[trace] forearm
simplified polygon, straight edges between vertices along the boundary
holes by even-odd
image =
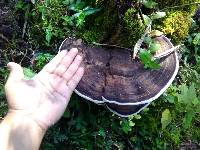
[[[19,115],[8,114],[5,118],[0,125],[0,150],[35,150],[39,149],[42,139],[45,133],[45,130],[44,130],[33,120],[27,117],[26,117]]]

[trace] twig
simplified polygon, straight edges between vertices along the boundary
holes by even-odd
[[[132,51],[132,49],[124,47],[123,47],[116,45],[103,44],[95,42],[93,42],[94,45],[101,46],[114,47],[122,49],[125,49],[129,51]]]
[[[132,60],[134,60],[135,59],[137,54],[140,49],[143,42],[146,36],[151,30],[151,22],[146,29],[144,34],[142,36],[137,42],[134,47]]]
[[[3,34],[0,34],[0,38],[1,38],[7,42],[9,43],[8,37],[7,39]]]
[[[25,19],[25,22],[23,27],[22,38],[23,39],[26,31],[27,23],[27,19]]]
[[[26,51],[24,55],[19,64],[21,64],[25,57],[26,57],[27,53],[27,48]]]
[[[28,6],[27,12],[25,14],[25,20],[23,28],[22,36],[22,40],[23,39],[26,32],[27,25],[28,21],[28,16],[30,12],[30,6]]]
[[[155,59],[159,59],[170,54],[175,51],[176,51],[181,48],[182,45],[183,47],[183,44],[176,46],[169,49],[153,57]]]
[[[191,5],[195,5],[200,4],[200,2],[195,2],[193,3],[180,5],[169,7],[167,7],[160,10],[162,11],[167,9],[171,9],[181,7],[185,7]]]
[[[139,8],[139,14],[141,18],[144,25],[146,25],[145,22],[145,20],[140,7]]]

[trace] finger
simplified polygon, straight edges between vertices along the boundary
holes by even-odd
[[[63,50],[57,54],[43,69],[45,71],[52,73],[57,67],[62,60],[66,55],[68,52],[67,50]]]
[[[63,78],[68,82],[76,72],[81,64],[82,60],[83,60],[82,56],[79,55],[78,54],[74,60],[65,73],[64,72]]]
[[[71,64],[78,53],[78,49],[76,48],[72,48],[62,60],[55,70],[54,73],[60,76],[61,76],[66,72],[68,68]]]
[[[83,76],[84,72],[84,68],[83,67],[79,67],[77,71],[67,84],[70,91],[68,91],[72,93],[76,87]]]
[[[10,71],[9,77],[8,80],[17,81],[19,81],[23,79],[24,77],[24,75],[22,67],[18,64],[13,62],[9,62],[7,65]]]

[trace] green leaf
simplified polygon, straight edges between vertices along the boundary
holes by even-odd
[[[135,123],[133,121],[129,120],[129,126],[131,127],[135,126]]]
[[[77,0],[76,3],[72,3],[68,8],[70,10],[77,12],[79,12],[83,10],[85,6],[85,2],[83,2],[79,0]]]
[[[182,84],[181,86],[180,84],[180,94],[178,94],[179,103],[180,102],[186,104],[190,104],[194,101],[193,100],[197,99],[197,95],[196,90],[193,84],[192,85],[188,87],[186,84]]]
[[[79,10],[85,9],[84,8],[86,4],[84,1],[78,0],[76,2],[76,8]]]
[[[42,15],[42,20],[45,20],[46,16],[45,18],[45,14],[47,10],[48,9],[44,6],[38,6],[39,13],[40,11]]]
[[[160,49],[160,44],[157,42],[152,42],[149,46],[148,51],[149,49],[152,54],[153,54]]]
[[[193,101],[192,99],[192,103],[195,107],[196,106],[200,103],[200,100],[198,100],[197,96]]]
[[[144,66],[144,68],[149,69],[147,68],[152,69],[159,69],[160,67],[160,66],[156,61],[152,59],[152,55],[147,50],[141,49],[139,55],[139,57],[141,61]]]
[[[98,136],[99,135],[103,137],[107,137],[106,136],[105,130],[101,127],[98,132]]]
[[[162,129],[165,129],[169,124],[170,122],[171,124],[172,119],[171,114],[169,110],[170,109],[165,109],[162,113],[161,123],[162,125]]]
[[[62,2],[63,4],[68,5],[75,3],[75,0],[66,0]]]
[[[152,0],[143,0],[142,3],[146,8],[150,8],[151,9],[156,7],[157,5],[157,3]]]
[[[151,18],[146,15],[143,14],[143,16],[145,24],[146,25],[148,26],[152,21]]]
[[[46,40],[49,45],[51,40],[53,33],[52,35],[52,30],[53,30],[51,25],[49,25],[46,30]]]
[[[27,80],[32,78],[36,75],[35,74],[31,69],[27,68],[23,68],[24,76],[25,74],[25,79],[27,79]]]
[[[32,4],[35,4],[36,2],[36,0],[31,0]]]
[[[68,25],[73,26],[74,25],[73,20],[73,18],[69,16],[63,16],[61,17],[64,21],[63,20],[63,25],[68,26]]]
[[[101,9],[96,8],[95,10],[95,8],[87,7],[83,9],[84,12],[86,16],[93,14],[101,10]]]
[[[68,9],[74,11],[78,12],[78,11],[75,6],[75,4],[73,4],[69,6]]]
[[[134,123],[129,121],[130,120],[124,119],[122,120],[124,121],[120,121],[120,123],[122,127],[123,132],[126,134],[129,134],[127,133],[133,129],[131,127],[135,125]]]
[[[200,45],[200,33],[196,34],[196,35],[192,42],[194,45]]]
[[[193,119],[195,116],[195,111],[191,109],[191,110],[188,111],[185,115],[183,121],[183,127],[186,129],[190,127]]]
[[[141,119],[142,118],[141,115],[137,114],[135,114],[134,117],[136,119]]]
[[[155,20],[153,19],[158,19],[162,18],[166,16],[166,13],[164,12],[155,12],[157,13],[153,13],[151,16],[151,19]]]
[[[148,45],[153,41],[151,37],[147,36],[144,38],[144,43]]]
[[[83,11],[82,14],[81,12],[77,19],[76,24],[77,27],[80,27],[84,24],[86,15],[85,15]]]
[[[70,115],[70,110],[68,109],[66,109],[63,115],[64,118],[70,118],[71,114]]]
[[[18,9],[23,9],[24,5],[24,2],[23,1],[19,1],[15,4],[15,8]]]
[[[175,96],[171,95],[167,95],[166,98],[166,100],[170,103],[174,103],[175,101]]]

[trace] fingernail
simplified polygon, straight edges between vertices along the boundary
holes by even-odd
[[[68,51],[69,50],[66,49],[62,50],[63,52],[67,53]]]
[[[78,51],[78,49],[77,48],[73,48],[70,50],[77,53]]]
[[[82,60],[82,56],[81,55],[77,55],[77,59],[80,60]]]

